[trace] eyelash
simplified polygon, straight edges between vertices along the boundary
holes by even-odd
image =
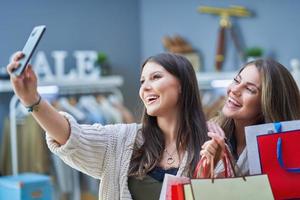
[[[255,91],[252,89],[248,87],[245,88],[252,94],[255,94]],[[241,82],[236,78],[234,78],[233,81],[235,84],[239,84]]]
[[[248,87],[246,88],[250,93],[254,94],[256,92],[254,90]]]
[[[236,78],[234,78],[233,81],[235,83],[240,83],[240,81]]]
[[[155,74],[154,76],[153,74],[153,79],[156,79],[161,78],[161,75],[157,74]]]
[[[162,76],[158,74],[154,74],[156,75],[153,75],[151,79],[155,79],[153,80],[161,78]],[[146,80],[140,80],[140,84],[142,85],[145,81]]]

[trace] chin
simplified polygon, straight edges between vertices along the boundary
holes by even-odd
[[[154,117],[157,116],[156,112],[152,110],[147,110],[147,114],[150,116]]]
[[[235,114],[235,112],[233,112],[227,109],[228,108],[224,108],[223,107],[222,112],[225,117],[233,118]]]

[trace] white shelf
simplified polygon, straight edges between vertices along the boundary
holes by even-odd
[[[48,81],[43,81],[39,82],[38,86],[54,86],[58,87],[59,91],[61,91],[64,93],[68,92],[71,93],[76,90],[77,93],[85,93],[93,91],[95,91],[95,92],[113,88],[117,88],[123,85],[123,78],[120,76],[109,76],[105,77],[102,77],[98,79],[68,79]],[[13,90],[10,81],[0,81],[0,92],[12,92]]]
[[[198,82],[199,88],[202,89],[221,88],[225,88],[231,83],[233,78],[237,75],[237,73],[236,71],[232,71],[230,72],[197,72],[196,74]]]
[[[41,81],[38,86],[56,86],[64,93],[68,91],[71,93],[76,90],[76,93],[80,92],[82,93],[86,93],[90,92],[94,90],[95,92],[113,88],[117,88],[123,85],[123,78],[120,76],[109,76],[105,77],[102,77],[98,79],[92,80],[94,79],[69,79],[71,80],[66,79],[50,81]],[[218,87],[223,88],[227,87],[234,77],[236,76],[237,72],[198,72],[196,73],[198,84],[201,89],[205,89],[218,88]],[[0,92],[12,92],[12,87],[10,81],[0,81]]]

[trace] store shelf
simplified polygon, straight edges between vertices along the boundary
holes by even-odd
[[[197,78],[199,87],[201,89],[224,88],[227,87],[232,81],[232,79],[236,76],[237,72],[236,71],[232,71],[230,72],[200,72],[196,73]]]
[[[108,76],[106,77],[102,77],[98,79],[67,79],[59,80],[47,81],[43,81],[39,82],[39,88],[46,87],[57,87],[60,93],[88,93],[106,90],[106,89],[117,88],[123,85],[123,78],[120,76]],[[10,81],[0,81],[0,92],[12,92],[13,90]]]

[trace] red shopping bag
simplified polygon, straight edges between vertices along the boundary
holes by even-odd
[[[289,131],[285,132],[281,132],[277,133],[257,136],[258,147],[262,172],[268,174],[269,179],[270,183],[275,199],[300,199],[300,130]]]
[[[185,199],[184,196],[183,184],[175,184],[177,185],[172,185],[171,188],[171,194],[172,200],[183,200]]]

